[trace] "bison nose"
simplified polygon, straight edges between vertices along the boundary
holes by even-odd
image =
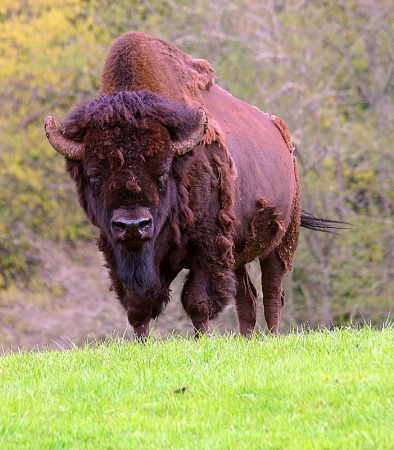
[[[125,219],[119,218],[121,219],[113,220],[112,222],[112,226],[119,231],[124,232],[128,230],[133,230],[142,231],[150,227],[153,221],[149,218],[141,218],[134,220],[129,219]]]
[[[113,236],[118,240],[123,241],[135,241],[133,242],[145,241],[151,239],[152,235],[153,226],[152,222],[152,218],[148,217],[128,218],[130,217],[116,217],[111,222],[111,227]]]

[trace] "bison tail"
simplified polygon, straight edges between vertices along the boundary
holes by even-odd
[[[353,225],[349,223],[340,221],[336,221],[328,219],[318,218],[312,214],[302,210],[301,213],[301,227],[307,228],[312,230],[337,234],[333,230],[337,229],[341,230],[342,229],[350,229]]]

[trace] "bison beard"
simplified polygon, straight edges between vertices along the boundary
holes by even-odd
[[[96,240],[97,248],[102,252],[106,262],[105,267],[109,268],[109,272],[112,283],[112,287],[116,292],[120,300],[124,294],[125,290],[130,290],[140,292],[146,292],[158,285],[157,278],[154,269],[154,258],[152,245],[143,250],[135,251],[123,248],[110,242],[103,233]]]
[[[115,246],[114,253],[118,277],[125,288],[134,291],[141,292],[145,292],[158,286],[153,262],[154,260],[154,256],[151,244],[150,246],[143,250],[135,251],[124,249],[118,246]]]

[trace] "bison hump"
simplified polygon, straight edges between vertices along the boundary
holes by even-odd
[[[114,94],[120,91],[148,90],[174,101],[183,102],[190,104],[203,104],[199,90],[209,90],[213,83],[214,70],[208,62],[202,59],[195,59],[180,50],[172,44],[161,39],[138,32],[133,31],[124,34],[114,42],[106,59],[101,82],[101,94]]]

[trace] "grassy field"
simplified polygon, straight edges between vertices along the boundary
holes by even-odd
[[[165,341],[151,340],[144,345],[116,340],[70,351],[6,354],[0,357],[0,449],[7,449],[304,449],[394,449],[394,327],[386,327],[381,332],[366,327],[362,329],[344,329],[331,332],[302,332],[276,338],[260,334],[250,341],[234,336],[214,336],[198,340],[175,338]]]

